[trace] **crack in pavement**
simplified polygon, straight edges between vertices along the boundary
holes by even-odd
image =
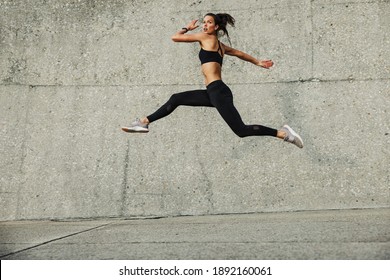
[[[96,229],[108,226],[113,224],[114,222],[113,223],[109,223],[102,225],[101,225],[74,233],[70,234],[60,237],[49,240],[30,247],[29,247],[13,252],[0,256],[0,259],[3,258],[7,257],[23,252],[49,244],[53,242],[54,242],[74,236],[87,232],[92,231]]]

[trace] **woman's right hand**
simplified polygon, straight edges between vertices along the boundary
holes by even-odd
[[[188,24],[187,24],[186,28],[191,31],[199,27],[198,23],[197,25],[198,20],[193,20]]]

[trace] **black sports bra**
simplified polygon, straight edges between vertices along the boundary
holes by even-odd
[[[222,53],[222,49],[220,45],[220,43],[218,40],[218,50],[216,51],[212,51],[204,50],[202,47],[199,53],[199,58],[202,64],[209,62],[216,62],[220,64],[222,67],[223,58],[219,52],[221,50]]]

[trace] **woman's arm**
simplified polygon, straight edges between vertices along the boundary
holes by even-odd
[[[232,48],[228,46],[224,45],[225,50],[225,54],[232,56],[235,56],[245,61],[251,62],[252,63],[256,65],[267,69],[273,66],[273,64],[272,60],[259,60],[239,50]]]
[[[189,31],[191,31],[199,27],[199,25],[197,25],[197,21],[199,20],[194,20],[187,24],[186,27],[180,30],[171,37],[171,39],[175,42],[200,42],[202,38],[202,33],[186,34]]]

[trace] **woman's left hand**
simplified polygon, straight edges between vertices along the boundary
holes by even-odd
[[[274,65],[272,64],[274,64],[272,60],[260,60],[259,62],[258,60],[257,66],[258,66],[268,69]]]

